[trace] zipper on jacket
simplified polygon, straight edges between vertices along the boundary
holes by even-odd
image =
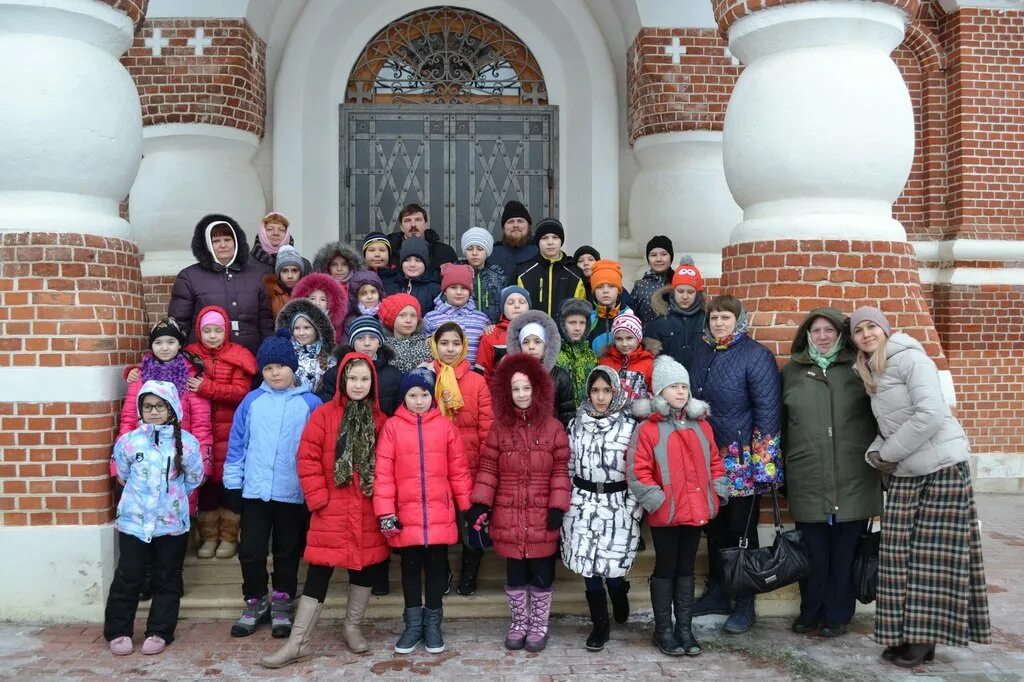
[[[828,429],[829,444],[832,454],[832,477],[833,481],[832,500],[832,508],[828,513],[835,521],[835,514],[838,509],[838,478],[836,469],[837,463],[837,456],[835,443],[833,435],[833,425],[835,421],[831,388],[827,378],[823,371],[825,379],[826,392],[830,422]]]
[[[429,546],[429,530],[427,518],[427,502],[426,498],[427,494],[425,480],[425,467],[424,446],[422,430],[422,416],[417,414],[417,426],[419,449],[421,477],[421,499],[423,519],[424,537],[424,546]]]

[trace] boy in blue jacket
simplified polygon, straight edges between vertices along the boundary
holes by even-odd
[[[244,612],[231,628],[232,637],[251,636],[259,623],[271,621],[273,638],[285,638],[290,636],[299,563],[304,550],[308,513],[297,475],[296,456],[303,430],[313,411],[322,404],[305,383],[297,381],[295,374],[298,364],[289,329],[284,328],[262,342],[256,358],[264,379],[262,385],[249,393],[236,410],[230,435],[223,479],[230,509],[241,516],[241,537],[238,554],[243,580]],[[273,539],[273,593],[269,599],[267,593],[268,574],[266,567],[269,541]]]

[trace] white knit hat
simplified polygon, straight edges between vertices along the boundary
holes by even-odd
[[[481,246],[489,258],[493,251],[494,241],[493,237],[486,229],[479,227],[471,227],[462,235],[461,242],[461,247],[464,254],[470,245]]]
[[[526,338],[532,335],[537,337],[542,341],[546,343],[546,334],[544,328],[540,323],[535,322],[531,322],[523,326],[519,333],[519,342],[522,345]]]
[[[660,355],[655,360],[652,374],[653,392],[654,396],[660,396],[661,392],[667,387],[673,384],[684,384],[688,386],[690,382],[688,373],[685,367],[668,355]]]

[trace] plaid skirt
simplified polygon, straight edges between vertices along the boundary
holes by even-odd
[[[875,631],[876,642],[884,646],[895,646],[904,643],[933,643],[954,646],[966,646],[968,642],[991,643],[991,633],[979,527],[968,463],[964,462],[924,476],[891,478],[881,525]]]

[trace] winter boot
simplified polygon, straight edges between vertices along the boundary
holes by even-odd
[[[483,550],[475,549],[463,546],[462,551],[461,570],[457,590],[458,594],[464,596],[470,596],[476,593],[477,589],[478,575],[483,554]]]
[[[371,590],[372,594],[376,596],[387,596],[390,592],[390,555],[388,559],[385,563],[384,566]]]
[[[677,577],[674,584],[673,599],[675,622],[674,634],[688,656],[695,656],[700,654],[702,650],[701,645],[692,633],[692,614],[694,603],[694,576]]]
[[[370,648],[360,629],[371,594],[371,587],[358,586],[349,584],[345,618],[344,619],[342,633],[348,647],[354,653],[364,653]]]
[[[412,653],[423,639],[423,607],[408,607],[404,609],[403,618],[405,624],[405,628],[394,648],[396,653],[405,654]]]
[[[300,596],[298,603],[291,632],[287,641],[275,652],[261,657],[259,664],[267,668],[280,668],[290,664],[307,660],[313,656],[310,652],[310,641],[315,626],[323,607],[323,603],[319,602],[314,598],[307,596]]]
[[[219,525],[219,538],[220,542],[215,553],[216,558],[225,559],[233,557],[237,551],[240,523],[240,515],[228,510],[222,510]]]
[[[504,644],[507,650],[519,650],[524,648],[529,626],[529,593],[525,587],[512,587],[506,586],[505,590],[511,614],[511,623]]]
[[[443,608],[432,609],[428,608],[423,608],[423,640],[425,649],[428,653],[437,654],[444,652],[445,646],[441,630],[441,624],[443,620]]]
[[[709,578],[706,582],[703,594],[694,604],[693,615],[694,617],[712,614],[716,614],[727,615],[731,613],[732,609],[729,597],[722,588],[719,583],[713,581]]]
[[[612,604],[613,616],[616,623],[623,624],[627,622],[630,611],[630,606],[628,597],[628,593],[630,589],[630,583],[625,580],[624,585],[621,589],[616,589],[610,584],[607,586],[610,599]]]
[[[270,608],[271,612],[272,638],[287,638],[290,634],[293,623],[293,600],[289,594],[284,592],[274,591],[272,595]]]
[[[598,590],[589,590],[585,592],[593,625],[592,630],[585,643],[586,650],[596,652],[602,650],[609,638],[610,630],[610,625],[608,609],[608,601],[604,589]]]
[[[197,553],[198,557],[206,559],[214,557],[219,541],[219,522],[221,509],[212,511],[198,513],[198,520],[199,532],[201,543]]]
[[[723,627],[724,631],[731,634],[741,634],[746,632],[756,623],[755,602],[755,597],[751,595],[744,597],[737,597],[735,601],[735,606],[725,623]]]
[[[270,604],[265,593],[262,597],[246,597],[245,602],[245,607],[241,616],[232,626],[230,631],[231,637],[247,637],[254,633],[259,623],[266,623],[271,621]]]
[[[543,651],[548,640],[549,632],[549,622],[553,592],[553,587],[545,588],[540,588],[529,586],[530,600],[530,620],[525,645],[526,651],[535,652]]]
[[[655,622],[655,628],[653,638],[653,643],[662,653],[672,656],[681,656],[686,652],[677,639],[673,630],[672,616],[673,596],[673,579],[653,577],[650,580],[650,589],[652,606]]]

